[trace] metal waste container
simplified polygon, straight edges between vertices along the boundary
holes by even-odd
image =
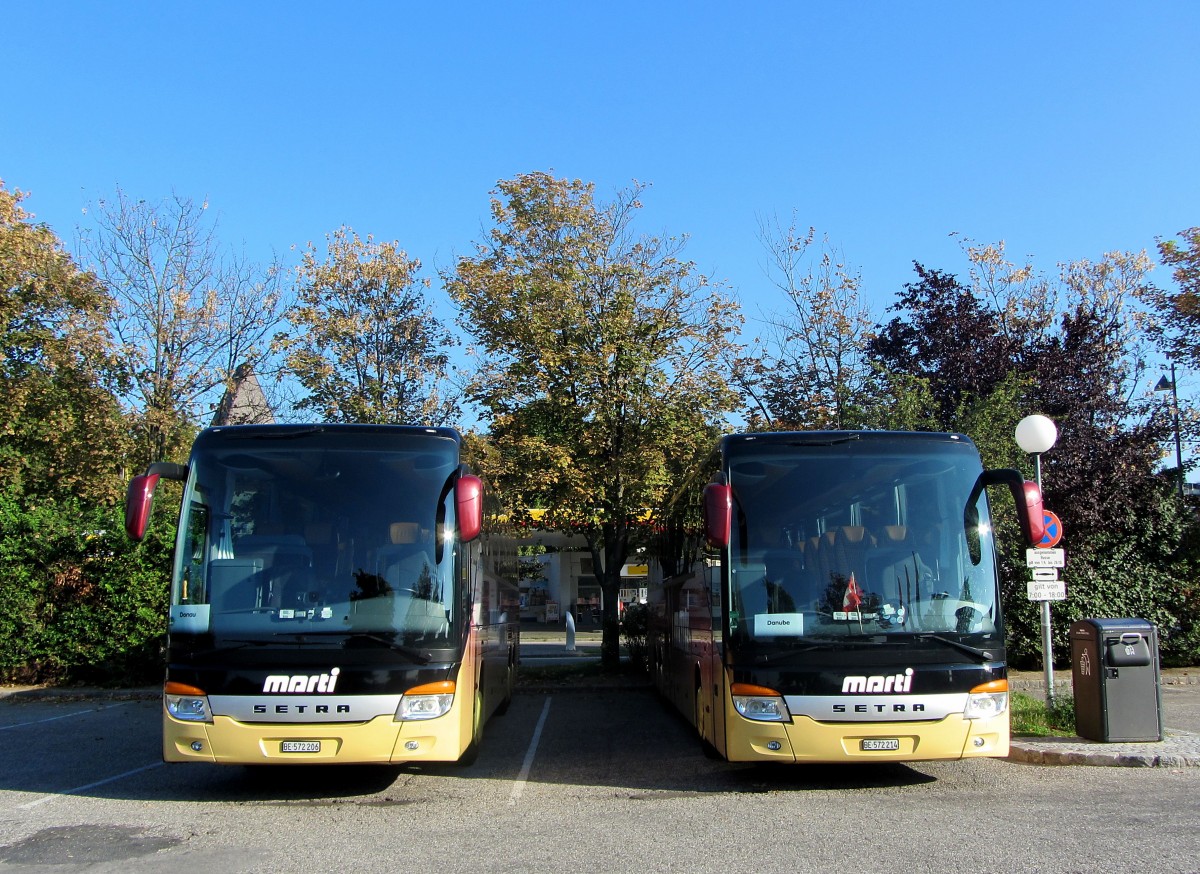
[[[1070,637],[1076,732],[1081,737],[1103,742],[1160,741],[1163,737],[1158,640],[1155,626],[1146,620],[1134,618],[1089,618],[1072,623]]]

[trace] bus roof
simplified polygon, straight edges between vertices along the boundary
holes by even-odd
[[[719,447],[722,454],[744,445],[789,445],[800,446],[831,445],[850,441],[929,442],[974,445],[969,437],[960,433],[913,431],[861,430],[831,430],[825,431],[757,432],[728,434],[721,438]]]
[[[330,423],[311,423],[307,424],[265,424],[218,426],[206,429],[197,436],[195,445],[200,446],[240,439],[291,438],[312,434],[388,434],[396,436],[431,436],[452,440],[461,446],[462,438],[458,431],[452,428],[409,425]]]

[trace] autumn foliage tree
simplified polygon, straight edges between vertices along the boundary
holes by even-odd
[[[37,224],[21,205],[24,195],[0,185],[0,514],[0,682],[34,683],[69,678],[93,681],[115,677],[140,683],[161,672],[156,640],[165,629],[165,574],[170,546],[159,540],[136,552],[121,534],[118,499],[123,495],[131,443],[117,394],[123,388],[123,360],[111,344],[106,326],[114,303],[95,275],[80,269],[48,226]]]
[[[284,353],[286,365],[307,393],[296,404],[298,409],[311,411],[325,421],[440,425],[452,423],[459,413],[456,393],[449,382],[449,351],[456,341],[435,316],[424,292],[430,282],[420,277],[421,262],[408,256],[396,242],[376,243],[369,235],[365,240],[345,226],[327,237],[327,250],[323,258],[310,243],[300,268],[296,302],[285,314],[290,328],[276,336],[276,347]]]
[[[663,503],[677,475],[676,459],[689,456],[711,436],[713,425],[736,404],[721,363],[732,356],[732,335],[740,321],[735,305],[682,258],[683,239],[636,235],[633,225],[645,186],[635,184],[608,203],[596,202],[593,185],[533,172],[499,183],[491,201],[492,231],[445,278],[447,289],[461,310],[461,324],[476,339],[479,364],[469,392],[490,420],[502,465],[498,478],[506,500],[513,508],[548,507],[547,524],[584,535],[604,594],[603,663],[615,666],[621,652],[617,611],[621,568],[638,536],[637,519]]]
[[[1151,328],[1172,358],[1193,368],[1200,367],[1200,266],[1200,226],[1179,231],[1176,238],[1160,240],[1158,247],[1161,262],[1171,269],[1175,286],[1171,288],[1151,287],[1145,290],[1144,298],[1156,317]]]
[[[122,478],[128,447],[125,424],[115,394],[122,385],[122,362],[109,340],[106,327],[114,301],[94,275],[80,269],[48,226],[36,224],[20,205],[25,196],[0,184],[0,338],[3,354],[0,379],[0,487],[31,502],[41,497],[59,500],[70,497],[110,503],[122,493]]]
[[[135,199],[119,188],[113,198],[99,201],[89,213],[91,225],[82,230],[81,244],[116,303],[107,321],[129,370],[130,388],[124,397],[135,415],[139,463],[185,456],[195,431],[214,410],[240,364],[255,368],[267,353],[280,299],[278,264],[259,269],[220,244],[207,204],[177,195],[158,202]]]
[[[1054,419],[1061,433],[1054,449],[1042,457],[1046,505],[1063,519],[1069,561],[1066,577],[1072,597],[1055,615],[1056,653],[1066,653],[1066,631],[1072,619],[1098,615],[1134,615],[1148,618],[1170,632],[1190,610],[1179,589],[1179,547],[1188,519],[1168,486],[1155,473],[1166,423],[1161,411],[1138,388],[1145,376],[1145,355],[1135,317],[1151,265],[1142,253],[1108,253],[1098,262],[1078,261],[1062,266],[1059,276],[1051,279],[1005,261],[1002,247],[967,247],[971,268],[969,285],[950,274],[916,265],[918,282],[908,285],[870,349],[881,370],[916,375],[925,381],[936,404],[936,428],[965,431],[977,440],[987,465],[1032,468],[1012,439],[1017,420],[1035,411]],[[1023,551],[1010,535],[1005,590],[1014,661],[1035,659],[1038,621],[1034,605],[1025,596]]]
[[[776,219],[760,221],[759,238],[767,255],[767,276],[781,294],[781,305],[763,314],[761,321],[765,333],[750,352],[739,360],[735,373],[747,400],[748,426],[772,430],[858,427],[871,374],[865,348],[872,334],[872,320],[859,295],[861,279],[825,239],[816,247],[814,228],[803,231],[794,219],[786,229]]]

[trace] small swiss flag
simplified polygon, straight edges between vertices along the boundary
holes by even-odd
[[[858,609],[863,601],[862,593],[852,572],[850,578],[843,600],[843,609],[850,611],[854,611]]]

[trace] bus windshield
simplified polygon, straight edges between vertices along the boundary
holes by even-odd
[[[458,443],[442,434],[413,429],[402,434],[374,428],[311,429],[227,428],[203,433],[193,450],[178,537],[172,588],[171,633],[206,633],[255,641],[297,640],[309,635],[365,634],[398,645],[419,640],[428,645],[451,636],[456,596],[453,479],[458,466]]]
[[[986,498],[981,494],[970,526],[964,525],[964,506],[982,469],[976,449],[966,438],[944,435],[830,434],[839,439],[741,442],[729,446],[725,467],[735,502],[729,565],[731,643],[735,646],[847,641],[899,642],[907,637],[940,638],[967,647],[1002,641],[996,564]]]

